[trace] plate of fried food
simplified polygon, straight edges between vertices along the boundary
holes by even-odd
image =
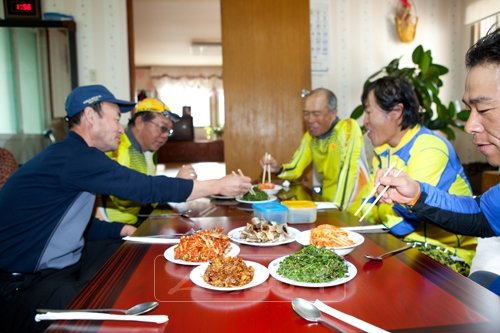
[[[329,224],[322,224],[313,229],[301,232],[296,241],[305,246],[309,245],[313,245],[321,247],[325,247],[329,249],[333,249],[339,256],[344,256],[350,253],[364,242],[364,238],[361,234],[343,229]]]
[[[209,261],[220,255],[231,256],[235,256],[239,254],[240,248],[235,244],[230,242],[230,238],[222,232],[224,228],[218,227],[213,229],[201,230],[191,235],[181,237],[178,245],[169,247],[164,253],[164,257],[169,261],[173,263],[185,265],[200,265]]]
[[[278,258],[272,261],[268,267],[271,276],[277,280],[284,283],[296,286],[317,288],[320,287],[329,287],[345,283],[353,279],[357,274],[357,270],[354,265],[335,253],[323,247],[318,247],[309,245],[290,255]]]
[[[234,291],[252,288],[265,282],[269,276],[269,272],[266,267],[258,263],[250,261],[246,261],[239,257],[225,256],[218,256],[209,263],[205,263],[193,269],[190,274],[190,278],[193,283],[201,287],[212,290],[221,291]]]
[[[300,234],[299,230],[288,226],[286,223],[279,224],[273,221],[268,221],[265,219],[257,217],[253,217],[250,222],[247,222],[246,226],[233,229],[227,235],[234,241],[241,244],[264,247],[276,246],[293,242]]]

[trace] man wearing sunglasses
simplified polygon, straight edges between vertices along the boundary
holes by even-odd
[[[138,103],[125,131],[121,136],[118,149],[106,154],[122,165],[151,176],[156,174],[155,152],[159,150],[167,141],[169,137],[173,132],[173,124],[181,118],[177,114],[171,112],[169,107],[157,98],[145,98]],[[146,213],[151,210],[151,206],[123,199],[113,196],[101,196],[99,202],[95,217],[110,222],[119,222],[131,224],[135,224],[141,220],[138,215],[142,213]],[[191,164],[182,166],[176,177],[187,179],[196,179],[196,173]]]

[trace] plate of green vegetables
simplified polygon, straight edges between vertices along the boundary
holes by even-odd
[[[317,288],[320,287],[330,287],[346,283],[354,278],[357,274],[357,270],[354,265],[332,251],[323,247],[318,247],[310,245],[305,247],[293,254],[275,259],[269,264],[268,269],[272,277],[281,282],[296,286]]]
[[[256,203],[261,203],[274,201],[278,198],[276,196],[270,195],[254,186],[251,192],[250,191],[239,197],[236,197],[236,201],[240,202],[241,203],[251,204]]]

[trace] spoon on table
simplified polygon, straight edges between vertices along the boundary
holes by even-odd
[[[143,314],[152,310],[160,304],[157,302],[144,302],[146,303],[141,303],[134,306],[128,309],[111,309],[113,308],[105,309],[65,309],[61,310],[49,309],[37,309],[37,312],[42,313],[51,312],[55,312],[59,313],[64,312],[121,312],[127,315],[138,315]]]
[[[320,310],[312,303],[304,299],[300,298],[292,298],[292,307],[296,313],[300,315],[303,318],[309,321],[314,322],[319,322],[336,331],[341,333],[345,333],[344,332],[329,322],[322,318]]]
[[[368,255],[366,254],[364,255],[367,259],[379,261],[383,260],[386,257],[397,253],[402,252],[409,249],[414,247],[416,245],[412,244],[410,244],[392,251],[387,252],[377,256]]]

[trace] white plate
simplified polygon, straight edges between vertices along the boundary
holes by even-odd
[[[195,268],[191,271],[190,276],[191,281],[195,284],[201,287],[208,289],[219,291],[234,291],[248,289],[256,286],[261,284],[267,280],[269,276],[269,272],[266,267],[258,263],[250,261],[244,261],[247,265],[254,268],[254,276],[252,280],[248,283],[242,286],[236,287],[230,287],[226,288],[222,287],[218,287],[211,285],[204,281],[203,276],[209,264],[206,263]]]
[[[296,286],[305,287],[315,288],[324,287],[329,287],[338,285],[343,284],[353,279],[357,274],[357,269],[351,262],[345,261],[347,265],[348,269],[348,276],[343,278],[333,280],[333,281],[321,283],[315,283],[301,282],[289,279],[282,276],[277,272],[280,264],[287,256],[283,256],[274,260],[269,264],[268,269],[272,277],[281,282],[292,285]]]
[[[326,247],[332,249],[340,256],[344,256],[348,254],[353,251],[356,247],[360,245],[364,242],[364,238],[361,234],[351,231],[345,230],[348,234],[349,239],[350,239],[356,243],[350,246],[338,247]],[[310,237],[311,231],[307,230],[301,232],[297,238],[297,242],[304,246],[310,245]]]
[[[275,196],[271,195],[268,200],[256,201],[252,201],[242,200],[241,197],[236,197],[236,201],[240,202],[241,203],[251,204],[258,203],[263,203],[275,201],[278,198]]]
[[[185,265],[190,265],[194,266],[201,265],[208,262],[192,262],[179,259],[175,259],[175,248],[179,245],[175,245],[168,248],[167,249],[164,253],[164,257],[169,261],[173,263]],[[231,242],[227,252],[224,256],[236,256],[239,254],[240,250],[239,246],[235,244],[232,243]]]
[[[235,198],[235,196],[231,196],[217,195],[211,195],[211,198],[221,200],[234,200]]]
[[[294,242],[300,234],[299,230],[295,228],[287,226],[287,229],[289,234],[289,238],[285,240],[273,242],[261,242],[263,243],[251,242],[240,238],[240,234],[246,227],[242,227],[236,228],[230,231],[228,235],[232,240],[238,243],[248,245],[260,247],[265,247],[276,246],[289,243]]]

